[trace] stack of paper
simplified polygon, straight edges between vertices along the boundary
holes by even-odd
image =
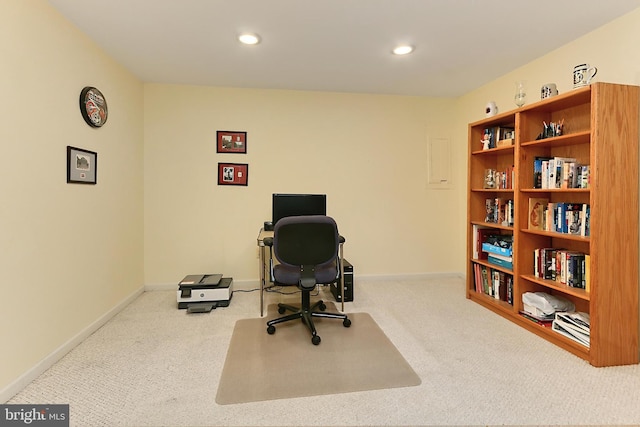
[[[557,312],[554,320],[552,324],[552,330],[553,330],[585,346],[589,347],[590,343],[590,319],[589,314],[581,312]]]

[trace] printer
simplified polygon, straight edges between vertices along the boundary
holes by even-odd
[[[223,278],[221,274],[199,274],[197,275],[188,275],[179,282],[179,288],[177,292],[177,301],[179,309],[187,309],[191,312],[207,312],[216,307],[228,307],[233,294],[233,278]]]

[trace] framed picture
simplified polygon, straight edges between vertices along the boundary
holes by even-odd
[[[67,145],[67,183],[96,184],[97,180],[97,153],[92,151],[85,150]]]
[[[218,185],[233,185],[248,186],[248,164],[228,163],[218,163]]]
[[[217,153],[236,153],[247,154],[247,133],[238,131],[217,131]]]
[[[224,130],[220,130],[216,133],[218,142],[216,152],[221,153],[232,153],[247,154],[247,132],[239,132]]]

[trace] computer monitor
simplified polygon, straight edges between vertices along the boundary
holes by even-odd
[[[272,223],[274,227],[281,218],[290,216],[313,215],[326,215],[326,194],[288,194],[274,193],[272,196]]]

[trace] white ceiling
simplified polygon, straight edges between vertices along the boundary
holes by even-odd
[[[51,4],[114,58],[145,82],[256,88],[263,88],[448,97],[461,95],[545,54],[640,6],[637,0],[298,0],[48,0]],[[257,32],[263,41],[255,46],[240,45],[236,38],[240,31]],[[416,47],[414,54],[402,57],[391,55],[391,50],[397,43],[409,43]]]

